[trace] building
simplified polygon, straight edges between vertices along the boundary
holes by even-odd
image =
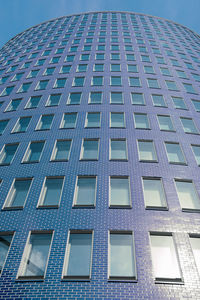
[[[2,48],[0,54],[0,133],[0,209],[0,299],[151,299],[156,300],[179,299],[200,299],[200,125],[200,36],[184,26],[156,17],[141,14],[118,12],[94,12],[63,17],[37,25],[17,35]]]

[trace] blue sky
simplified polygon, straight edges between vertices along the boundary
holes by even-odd
[[[137,12],[148,14],[161,17],[172,20],[188,27],[198,33],[200,33],[200,20],[199,16],[200,12],[200,0],[0,0],[0,48],[11,38],[22,31],[32,26],[48,20],[54,18],[70,14],[92,11],[113,10]]]

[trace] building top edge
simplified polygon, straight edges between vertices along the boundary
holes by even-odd
[[[119,13],[132,14],[141,16],[145,16],[155,18],[157,19],[166,21],[182,27],[185,28],[196,35],[200,38],[200,34],[197,33],[186,26],[168,19],[161,17],[155,16],[148,14],[140,13],[129,11],[120,11],[110,10],[107,10],[103,11],[89,11],[72,14],[62,16],[50,19],[37,24],[30,27],[20,32],[6,42],[0,49],[1,50],[6,44],[14,39],[19,35],[20,35],[29,30],[35,27],[39,26],[48,22],[58,20],[63,18],[76,16],[81,15],[99,13]]]

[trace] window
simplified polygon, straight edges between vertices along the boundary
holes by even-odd
[[[184,98],[178,97],[173,97],[172,95],[172,100],[175,108],[179,109],[183,109],[186,110],[187,108],[183,99]]]
[[[155,280],[158,281],[173,281],[178,282],[182,281],[177,254],[174,243],[173,238],[171,233],[159,234],[161,233],[150,233],[151,250],[153,265]]]
[[[81,153],[80,158],[82,160],[98,160],[99,144],[99,140],[97,139],[84,139],[82,143]]]
[[[38,74],[40,70],[39,69],[37,70],[31,70],[27,77],[28,78],[36,78],[36,77]],[[19,79],[20,79],[20,78],[19,77]]]
[[[191,73],[191,74],[196,81],[200,81],[200,75],[198,74]]]
[[[133,54],[126,54],[126,60],[129,61],[135,61],[135,55]]]
[[[46,59],[40,59],[36,62],[35,66],[42,66],[44,64],[45,60]]]
[[[23,163],[32,163],[39,162],[41,157],[42,152],[44,147],[45,142],[43,141],[34,141],[30,143],[27,149],[23,159]]]
[[[165,145],[168,159],[169,163],[176,164],[186,164],[186,161],[180,145],[178,144],[180,143],[166,142],[165,141]]]
[[[195,158],[198,165],[200,165],[200,145],[191,145]]]
[[[99,72],[103,72],[104,70],[104,64],[94,64],[94,70],[93,71]]]
[[[7,257],[12,240],[13,234],[11,233],[1,233],[0,236],[0,274],[2,273],[5,262]]]
[[[43,279],[45,276],[48,258],[50,250],[50,248],[52,237],[52,233],[48,232],[41,232],[43,233],[37,232],[31,232],[27,241],[23,255],[18,274],[18,278],[21,279],[25,278],[32,279]]]
[[[138,77],[129,77],[129,83],[131,87],[141,87],[140,78]]]
[[[76,73],[77,72],[86,72],[87,70],[87,66],[89,65],[85,64],[79,64],[77,67]]]
[[[104,60],[105,56],[105,54],[103,53],[96,53],[95,58],[97,60]]]
[[[110,103],[113,104],[123,104],[123,101],[122,92],[111,92],[110,97]]]
[[[103,84],[103,76],[93,76],[92,79],[91,85],[96,86],[102,86]]]
[[[27,129],[31,119],[31,117],[23,117],[19,118],[17,122],[12,131],[12,133],[15,133],[26,132]]]
[[[54,64],[54,63],[58,63],[60,59],[60,57],[58,56],[56,57],[52,57],[49,63]]]
[[[39,81],[35,89],[36,90],[45,90],[48,84],[49,80],[42,80],[40,81]]]
[[[165,64],[165,61],[163,57],[160,57],[156,56],[157,63],[160,64]]]
[[[91,231],[87,231],[84,230],[80,231],[70,231],[69,236],[68,243],[66,251],[65,258],[63,274],[63,278],[69,278],[86,279],[90,279],[91,275],[92,253],[93,236]]]
[[[184,71],[178,70],[176,70],[177,74],[179,78],[188,79],[188,78]]]
[[[173,81],[165,80],[165,82],[167,86],[168,89],[171,90],[178,91],[178,89],[175,82]]]
[[[111,64],[110,67],[111,72],[120,72],[121,70],[121,65],[119,64]]]
[[[157,162],[157,157],[155,148],[154,143],[153,141],[145,140],[138,140],[138,145],[139,159],[140,161],[149,162]]]
[[[167,131],[175,131],[171,120],[171,117],[166,115],[158,115],[157,117],[160,129],[160,130]]]
[[[194,210],[200,210],[200,200],[195,187],[192,181],[188,180],[181,180],[175,179],[175,183],[178,196],[181,207],[183,211]]]
[[[10,81],[14,82],[15,81],[19,81],[23,75],[25,73],[18,73],[14,75],[14,76]],[[1,83],[5,83],[6,81],[8,77],[4,77],[2,79],[3,82]],[[38,72],[40,70],[34,70]],[[4,79],[5,78],[6,78],[6,80]]]
[[[171,76],[170,72],[168,68],[160,67],[161,74],[167,76]]]
[[[81,97],[82,93],[70,93],[69,96],[67,105],[68,104],[73,105],[80,104],[81,100]]]
[[[192,249],[196,264],[199,274],[200,272],[200,236],[198,235],[190,234],[189,237],[190,242]]]
[[[113,128],[124,128],[125,126],[125,120],[123,111],[122,113],[118,113],[112,112],[110,114],[110,127]]]
[[[110,179],[110,184],[109,203],[110,207],[130,207],[130,197],[131,199],[130,192],[130,185],[129,178],[125,176],[121,177],[111,176]]]
[[[90,95],[89,100],[89,104],[101,104],[102,98],[102,92],[91,92]]]
[[[23,83],[19,89],[18,89],[17,93],[23,93],[28,91],[32,83],[30,82],[28,83]]]
[[[124,139],[111,139],[110,142],[110,160],[126,160],[128,159],[127,155],[127,151],[126,140]]]
[[[60,78],[56,79],[56,80],[54,84],[53,88],[64,88],[65,87],[66,79],[67,78]]]
[[[71,67],[71,65],[63,65],[61,68],[59,73],[66,74],[70,73]]]
[[[183,85],[187,93],[197,94],[195,90],[192,85],[193,84],[183,83]]]
[[[63,116],[61,123],[60,128],[69,129],[74,128],[76,127],[77,113],[65,113]]]
[[[200,101],[196,100],[192,100],[194,99],[191,100],[193,104],[196,111],[199,112],[200,112]]]
[[[14,86],[8,86],[10,87],[6,87],[2,92],[0,96],[9,96],[14,88]]]
[[[68,161],[69,159],[70,152],[71,148],[71,140],[57,140],[55,144],[51,158],[51,161]]]
[[[72,62],[74,59],[75,55],[67,55],[65,61],[68,62]]]
[[[11,187],[5,202],[5,204],[3,208],[10,209],[21,209],[24,207],[30,188],[32,180],[32,178],[19,178],[15,179]]]
[[[99,128],[100,126],[101,117],[100,112],[89,112],[86,114],[85,127],[88,128]]]
[[[148,84],[148,87],[151,88],[160,88],[158,83],[157,79],[148,78],[147,80]]]
[[[75,77],[73,81],[73,86],[76,87],[80,87],[84,86],[84,83],[85,77]]]
[[[199,134],[199,132],[196,127],[193,120],[189,118],[185,118],[181,117],[180,119],[185,133],[198,134]]]
[[[147,114],[139,113],[134,113],[134,120],[135,128],[140,129],[150,129],[150,126]]]
[[[133,105],[145,105],[145,101],[144,96],[142,93],[131,93],[131,100]]]
[[[60,97],[61,99],[61,94],[51,94],[48,98],[47,103],[46,101],[46,106],[55,106],[59,105]]]
[[[151,62],[150,57],[147,55],[141,55],[141,58],[142,62]]]
[[[74,206],[94,206],[96,201],[96,176],[78,176],[76,184],[75,192],[74,197]]]
[[[54,116],[55,115],[42,115],[40,118],[38,123],[36,127],[36,130],[49,130],[51,127]]]
[[[88,61],[90,56],[89,54],[82,54],[80,60],[83,61]]]
[[[0,123],[0,135],[2,135],[3,134],[5,129],[6,129],[6,127],[8,124],[9,120],[1,120]]]
[[[166,107],[166,106],[163,95],[156,95],[155,94],[151,95],[152,97],[153,105],[155,106]]]
[[[144,66],[144,72],[147,74],[155,74],[155,72],[153,66]]]
[[[166,197],[165,194],[163,184],[161,178],[157,178],[145,177],[143,179],[143,191],[144,195],[145,207],[148,209],[167,209]]]
[[[138,72],[137,65],[132,65],[128,64],[127,67],[128,72],[138,73],[136,72]]]
[[[132,232],[126,231],[119,232],[115,231],[111,231],[109,235],[109,264],[108,262],[109,269],[108,271],[109,275],[109,279],[113,280],[128,279],[136,280],[136,272],[135,255],[133,237]]]
[[[40,196],[39,198],[38,207],[58,207],[61,199],[63,186],[64,178],[63,176],[59,176],[57,177],[46,177],[44,181]]]
[[[121,86],[122,84],[121,80],[121,76],[111,76],[110,80],[110,84],[114,86]]]
[[[11,164],[13,160],[19,144],[17,143],[15,144],[8,144],[4,145],[4,146],[1,151],[0,154],[0,165],[9,165]]]
[[[110,58],[111,56],[111,60],[120,60],[120,54],[118,53],[111,53]]]

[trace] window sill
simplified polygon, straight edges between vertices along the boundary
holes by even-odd
[[[169,210],[168,207],[164,207],[152,206],[146,206],[145,209],[147,210],[162,211],[168,211]]]
[[[74,204],[72,207],[72,209],[94,209],[95,207],[95,205],[93,204],[89,205],[91,204],[86,205],[88,204],[83,205],[85,204],[79,205],[81,204]]]
[[[146,163],[158,163],[158,161],[156,160],[139,160],[139,162]]]
[[[182,208],[183,213],[184,212],[191,213],[199,213],[200,211],[200,209],[194,209],[186,208]]]
[[[130,205],[113,205],[115,204],[111,205],[108,207],[111,209],[132,209],[132,206]]]
[[[90,281],[90,277],[86,276],[71,276],[67,277],[69,276],[65,276],[60,280],[64,282],[65,281],[84,281],[82,282],[86,281],[86,282]]]
[[[136,283],[138,282],[136,278],[134,277],[110,277],[109,279],[108,277],[108,282],[132,282]]]
[[[17,210],[21,210],[25,207],[21,206],[17,206],[15,207],[5,207],[0,210],[2,211],[6,211]]]
[[[36,281],[44,281],[44,277],[35,276],[31,277],[20,276],[14,281],[18,282],[22,282],[23,280],[23,282]]]
[[[176,278],[178,279],[174,279],[166,278],[167,279],[163,278],[156,278],[155,281],[156,284],[173,284],[180,285],[184,285],[184,283],[182,279]]]
[[[39,205],[38,204],[37,209],[58,209],[59,207],[59,205]]]

